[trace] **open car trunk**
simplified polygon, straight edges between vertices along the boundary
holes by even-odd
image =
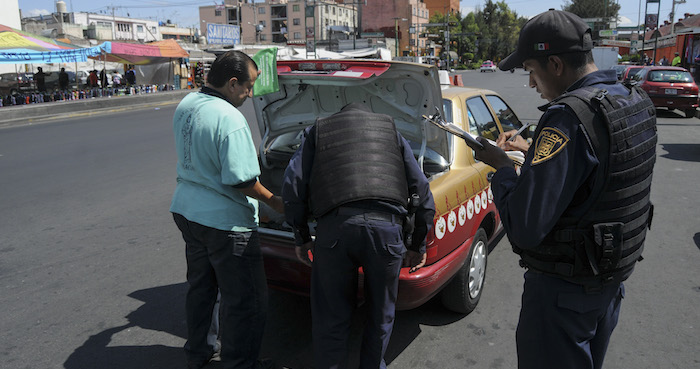
[[[275,194],[281,194],[281,187],[285,168],[300,144],[305,128],[314,124],[316,119],[326,117],[339,111],[346,105],[353,102],[363,102],[375,112],[392,116],[398,129],[410,144],[427,178],[450,169],[452,136],[423,120],[424,115],[442,114],[442,99],[437,70],[434,66],[410,63],[362,60],[309,60],[305,61],[278,61],[277,67],[280,91],[253,98],[258,123],[262,139],[259,149],[259,156],[262,172],[260,181]],[[261,204],[260,213],[261,228],[288,231],[292,230],[284,223],[284,217]]]

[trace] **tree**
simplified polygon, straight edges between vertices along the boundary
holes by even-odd
[[[620,7],[620,5],[611,0],[571,0],[566,2],[562,9],[563,10],[573,13],[584,19],[602,18],[603,21],[590,22],[592,30],[592,36],[593,40],[600,39],[598,30],[604,30],[609,28],[609,23],[617,20]]]
[[[526,18],[518,16],[516,12],[510,10],[505,1],[495,2],[491,0],[487,0],[483,8],[476,11],[474,18],[480,32],[480,36],[478,39],[478,46],[477,57],[481,59],[488,59],[499,61],[505,57],[516,48],[518,38],[520,30],[527,20]]]

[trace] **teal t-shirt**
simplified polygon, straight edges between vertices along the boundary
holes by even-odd
[[[177,166],[177,184],[172,200],[170,211],[182,215],[190,221],[220,230],[244,232],[257,229],[258,221],[258,201],[243,194],[232,186],[256,179],[260,174],[256,151],[246,119],[239,110],[222,98],[199,92],[187,95],[177,107],[173,120],[175,142],[178,159]]]

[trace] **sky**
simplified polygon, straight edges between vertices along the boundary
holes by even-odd
[[[156,0],[64,0],[69,11],[81,11],[98,13],[102,12],[119,16],[129,16],[134,18],[149,19],[160,21],[170,20],[182,27],[196,27],[199,23],[199,6],[215,4],[214,0],[174,0],[170,1]],[[505,0],[506,4],[519,15],[531,17],[552,8],[559,10],[569,1],[563,0]],[[621,7],[620,12],[620,26],[633,26],[637,24],[639,19],[643,19],[645,0],[617,0]],[[55,0],[19,0],[19,7],[25,16],[51,13],[55,11]],[[682,4],[676,4],[675,19],[682,18],[684,13],[700,14],[700,0],[687,0]],[[463,15],[485,4],[485,0],[462,0],[460,4]],[[672,7],[672,0],[660,0],[660,20],[667,20]],[[658,4],[649,4],[649,13],[657,13]],[[370,1],[383,1],[381,0],[366,0]]]

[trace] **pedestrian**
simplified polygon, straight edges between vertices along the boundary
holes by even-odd
[[[221,361],[224,369],[260,367],[258,359],[267,312],[268,294],[257,229],[259,201],[282,213],[284,204],[257,180],[260,173],[256,150],[246,119],[238,109],[251,94],[254,83],[259,74],[256,63],[248,56],[240,51],[229,51],[218,56],[211,66],[206,85],[198,92],[188,94],[177,106],[173,120],[177,157],[177,183],[170,209],[186,244],[188,290],[186,300],[187,340],[184,347],[189,368],[202,368],[210,361],[215,351],[207,340],[217,296],[217,286],[221,294]]]
[[[37,67],[38,72],[34,74],[33,78],[36,83],[37,89],[40,92],[46,92],[45,79],[46,74],[43,72],[43,68],[41,67]]]
[[[95,70],[91,70],[88,76],[88,83],[89,87],[94,89],[94,88],[98,87],[99,80],[97,75],[97,71]]]
[[[679,52],[675,52],[674,57],[671,64],[673,66],[680,66],[681,62],[681,58],[679,54]]]
[[[414,158],[410,145],[398,132],[390,116],[373,113],[369,107],[361,103],[352,103],[329,117],[318,119],[314,125],[306,129],[304,138],[285,171],[282,190],[287,222],[294,228],[297,257],[306,264],[312,266],[311,293],[313,360],[315,369],[337,368],[345,363],[351,318],[356,305],[358,268],[362,266],[364,274],[364,295],[368,311],[360,354],[360,368],[385,368],[384,355],[393,329],[399,274],[403,263],[414,271],[425,263],[425,237],[432,227],[435,208],[427,179]],[[410,233],[414,242],[404,246],[402,227],[408,219],[409,197],[413,194],[415,199],[414,232]],[[308,223],[310,216],[317,221],[315,242],[311,241]],[[313,265],[308,254],[308,250],[313,250]]]
[[[516,50],[498,65],[502,71],[521,65],[529,74],[529,84],[549,103],[539,108],[544,112],[538,123],[532,149],[520,135],[511,142],[514,131],[502,134],[496,142],[507,150],[506,140],[527,153],[519,176],[504,151],[479,138],[486,148],[475,153],[478,159],[497,169],[491,183],[495,203],[512,246],[526,269],[521,309],[516,334],[518,369],[538,368],[597,369],[602,367],[611,334],[617,323],[626,280],[641,257],[646,231],[650,226],[653,209],[649,197],[657,138],[654,105],[639,86],[627,87],[618,83],[614,70],[598,71],[593,60],[591,30],[587,23],[574,14],[551,9],[532,18],[522,28]]]
[[[112,83],[113,87],[120,87],[122,84],[122,76],[119,72],[118,70],[114,70],[112,76]]]
[[[61,69],[58,76],[59,87],[61,91],[66,91],[68,88],[69,81],[69,77],[66,71],[65,72],[65,68],[61,68]]]
[[[127,82],[129,86],[134,86],[136,83],[136,77],[135,72],[133,66],[129,66],[131,67],[127,70],[126,75]]]
[[[667,66],[668,64],[668,62],[665,56],[661,56],[663,57],[659,60],[658,65],[661,66]]]
[[[99,76],[100,80],[100,84],[101,88],[107,88],[109,83],[108,82],[108,78],[105,69],[102,69],[100,72]]]

